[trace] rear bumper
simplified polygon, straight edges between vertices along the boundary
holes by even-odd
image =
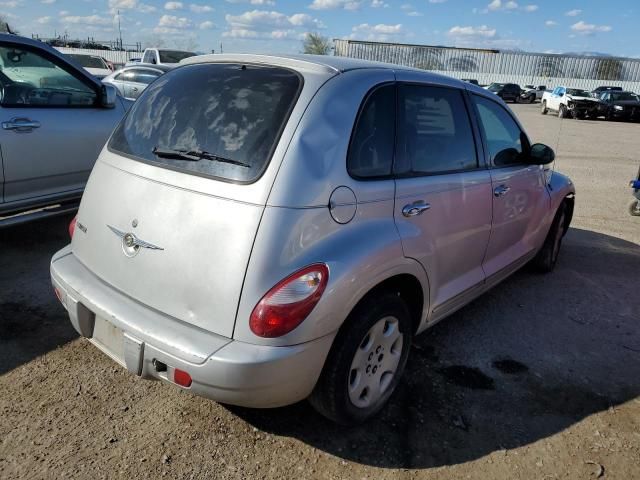
[[[132,373],[147,379],[155,379],[172,383],[167,373],[156,368],[159,363],[188,372],[192,379],[192,385],[187,389],[198,395],[221,402],[250,407],[276,407],[294,403],[307,397],[314,388],[333,340],[334,334],[299,345],[279,347],[256,345],[232,340],[173,319],[140,304],[104,283],[81,264],[71,252],[69,246],[54,255],[51,264],[52,283],[58,291],[75,329],[101,350]]]

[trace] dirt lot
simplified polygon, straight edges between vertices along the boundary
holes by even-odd
[[[366,425],[346,430],[323,420],[305,402],[279,410],[256,411],[225,407],[164,385],[135,379],[75,334],[51,291],[47,266],[52,253],[67,243],[66,217],[0,232],[0,478],[340,478],[535,479],[640,478],[640,218],[629,217],[625,208],[631,197],[627,183],[637,171],[640,160],[640,125],[568,120],[540,116],[537,105],[515,105],[515,110],[535,140],[547,143],[558,151],[557,169],[572,176],[578,190],[576,214],[555,273],[544,277],[524,270],[416,340],[404,380],[387,410]]]

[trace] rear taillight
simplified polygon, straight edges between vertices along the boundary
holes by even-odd
[[[190,375],[185,371],[175,368],[173,372],[173,380],[176,384],[186,388],[190,387],[192,383],[192,379]]]
[[[72,240],[74,233],[77,220],[77,216],[74,216],[69,225],[68,228],[69,235]]]
[[[252,332],[260,337],[271,338],[278,337],[288,333],[298,326],[311,312],[320,299],[327,285],[329,273],[327,265],[321,264],[315,264],[302,269],[286,278],[273,287],[260,301],[254,309],[250,317],[250,327]]]

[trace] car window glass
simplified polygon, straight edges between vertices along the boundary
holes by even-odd
[[[29,105],[63,107],[68,106],[93,106],[98,96],[94,90],[67,71],[38,53],[28,50],[6,46],[0,46],[0,83],[2,95],[0,102],[1,106],[25,106]]]
[[[430,174],[465,170],[477,168],[477,158],[471,125],[461,91],[449,88],[411,85],[401,85],[399,89],[399,107],[396,172],[400,174]]]
[[[474,95],[473,97],[477,108],[479,118],[479,122],[484,134],[492,161],[497,166],[504,166],[522,163],[523,144],[524,136],[519,127],[506,110],[496,103],[483,97]]]
[[[111,137],[109,148],[136,159],[179,171],[227,179],[232,181],[249,182],[258,178],[266,167],[298,95],[302,80],[295,72],[281,67],[213,63],[187,66],[169,72],[145,89]]]
[[[195,56],[195,53],[190,52],[167,50],[160,50],[159,53],[161,63],[178,63],[182,60],[190,57]]]
[[[391,175],[395,134],[395,86],[387,85],[376,89],[365,101],[357,120],[352,138],[347,159],[347,167],[350,174],[356,177],[377,177]]]
[[[139,83],[148,84],[152,83],[160,74],[151,70],[145,69],[131,69],[125,73],[125,78],[127,81]]]

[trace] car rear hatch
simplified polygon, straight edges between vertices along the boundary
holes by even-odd
[[[72,247],[74,255],[103,282],[143,304],[178,320],[231,338],[247,263],[277,165],[268,170],[271,159],[282,156],[286,148],[285,140],[292,133],[301,113],[295,107],[301,103],[302,76],[293,70],[273,66],[207,63],[182,67],[163,76],[147,88],[115,131],[91,174],[79,211]]]

